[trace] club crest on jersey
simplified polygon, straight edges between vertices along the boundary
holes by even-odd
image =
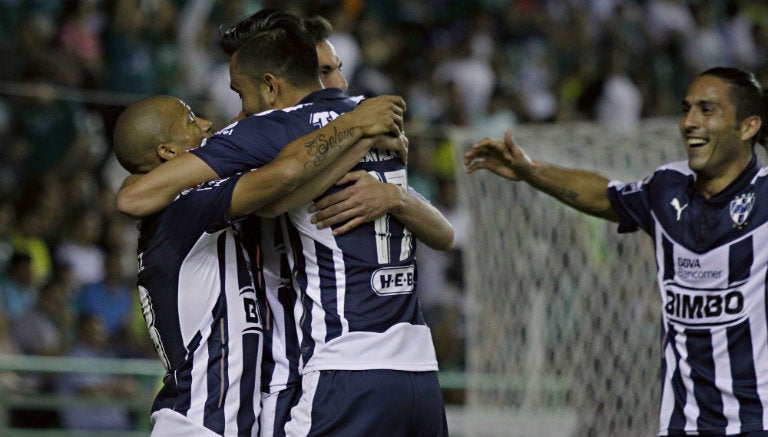
[[[738,196],[731,201],[729,209],[731,218],[737,227],[740,228],[745,225],[754,205],[755,199],[755,193],[747,193]]]

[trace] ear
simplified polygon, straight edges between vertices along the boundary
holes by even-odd
[[[168,142],[160,144],[156,148],[156,153],[159,158],[163,161],[167,161],[177,156],[179,152],[177,144],[172,142]]]
[[[278,77],[270,73],[265,73],[263,78],[264,88],[267,91],[264,93],[266,102],[270,105],[269,106],[274,108],[280,94],[280,90],[281,86],[280,81]]]
[[[760,130],[762,125],[762,121],[760,117],[754,115],[748,117],[741,122],[741,137],[742,141],[750,141]]]

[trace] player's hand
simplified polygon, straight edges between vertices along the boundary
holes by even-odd
[[[363,130],[363,136],[369,137],[387,133],[397,136],[403,133],[403,119],[406,108],[405,101],[399,96],[386,95],[367,99],[347,114],[355,117],[355,124]]]
[[[313,209],[317,211],[311,218],[312,223],[321,229],[344,223],[333,231],[333,235],[340,235],[348,232],[361,224],[377,219],[404,203],[403,192],[400,188],[393,184],[380,182],[366,171],[358,170],[348,173],[335,185],[351,185],[340,191],[327,196],[314,203]]]
[[[394,136],[387,134],[375,136],[373,144],[371,147],[376,149],[392,151],[398,153],[403,164],[407,165],[409,145],[409,140],[403,133],[398,136]]]
[[[497,140],[486,138],[476,143],[464,155],[464,161],[468,174],[477,170],[484,169],[488,170],[498,175],[511,180],[519,180],[523,179],[527,171],[532,166],[532,161],[521,148],[517,147],[512,140],[511,131],[507,130],[505,134],[504,142]]]

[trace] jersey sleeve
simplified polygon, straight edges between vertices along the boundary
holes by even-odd
[[[203,183],[195,188],[183,192],[167,209],[164,214],[164,219],[174,223],[179,232],[188,235],[195,235],[207,231],[215,231],[234,222],[227,218],[233,191],[242,174],[238,174],[232,177]]]
[[[278,144],[274,138],[284,138],[283,129],[275,120],[264,117],[253,116],[224,128],[208,139],[199,147],[189,151],[202,159],[207,164],[222,178],[228,177],[238,173],[261,167],[269,163],[274,159],[285,144]]]
[[[629,183],[625,183],[618,181],[611,181],[608,186],[608,196],[611,204],[621,218],[618,228],[618,232],[622,233],[633,232],[641,229],[651,234],[653,223],[651,212],[651,206],[649,197],[650,191],[650,177],[643,180]]]

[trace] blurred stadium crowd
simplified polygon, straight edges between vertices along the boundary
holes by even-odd
[[[406,97],[409,136],[411,143],[410,184],[445,212],[456,228],[457,248],[453,254],[438,254],[420,247],[420,287],[426,313],[433,327],[442,370],[463,368],[461,307],[463,303],[460,251],[469,221],[455,200],[451,128],[467,128],[495,138],[517,123],[594,120],[631,136],[640,117],[676,115],[685,85],[693,75],[712,65],[733,65],[752,69],[764,82],[768,75],[768,4],[761,0],[437,0],[426,1],[378,0],[244,1],[238,0],[0,0],[0,186],[0,352],[45,355],[85,355],[153,358],[134,292],[136,223],[115,211],[114,194],[125,174],[110,156],[111,128],[125,104],[147,94],[167,93],[183,98],[202,116],[222,127],[240,110],[237,96],[230,91],[226,58],[218,46],[218,28],[264,7],[278,7],[304,16],[323,15],[336,28],[331,40],[342,59],[350,94],[398,94]]]

